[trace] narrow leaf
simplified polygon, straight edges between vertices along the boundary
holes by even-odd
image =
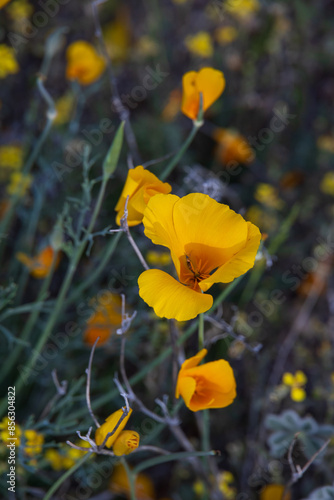
[[[113,174],[117,166],[122,146],[123,142],[124,130],[124,126],[125,122],[122,122],[119,127],[114,137],[113,141],[105,158],[103,165],[103,176],[105,181]]]

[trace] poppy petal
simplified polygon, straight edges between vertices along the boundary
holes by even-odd
[[[206,311],[212,306],[213,300],[212,295],[203,294],[195,291],[181,284],[168,274],[160,270],[152,269],[143,272],[138,278],[139,290],[139,294],[144,301],[152,308],[159,317],[173,318],[179,321],[185,321],[196,317],[197,315]]]

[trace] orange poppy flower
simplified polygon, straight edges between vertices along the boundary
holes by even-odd
[[[30,272],[30,275],[37,279],[41,279],[45,278],[49,275],[55,254],[54,250],[51,246],[47,246],[38,254],[34,257],[30,257],[22,252],[18,252],[15,257],[28,268]],[[60,261],[60,254],[57,252],[55,266],[55,270],[58,266]]]
[[[99,298],[95,307],[96,310],[87,321],[86,327],[84,333],[84,342],[89,345],[93,345],[98,337],[100,337],[98,344],[100,346],[106,343],[115,329],[121,325],[122,321],[121,307],[122,305],[121,296],[108,292],[102,296],[104,297]]]
[[[155,244],[169,248],[179,281],[161,270],[151,269],[143,272],[138,279],[140,297],[161,317],[173,318],[179,321],[189,320],[210,309],[213,303],[213,296],[204,293],[215,283],[229,283],[253,267],[261,236],[259,229],[225,205],[218,203],[207,195],[200,193],[194,193],[181,198],[174,195],[157,195],[150,199],[144,214],[143,222],[146,236]]]
[[[76,80],[83,85],[89,85],[99,79],[105,69],[106,65],[104,58],[100,56],[94,47],[89,43],[82,40],[78,40],[69,46],[66,53],[67,62],[66,73],[66,78],[69,80]]]
[[[231,404],[236,396],[236,384],[232,368],[226,360],[221,360],[210,362],[199,366],[199,364],[207,354],[207,349],[202,349],[199,353],[185,361],[182,365],[178,375],[175,395],[177,399],[181,395],[186,405],[190,410],[195,411],[212,408],[222,408]]]
[[[285,489],[283,485],[274,484],[270,484],[268,485],[267,485],[261,490],[260,495],[260,500],[290,500],[291,496],[290,492],[286,492],[286,493],[283,498],[284,489]]]
[[[125,408],[121,408],[115,412],[110,415],[100,427],[96,429],[95,436],[95,441],[98,446],[102,445],[108,433],[113,432],[122,416],[124,413]],[[130,417],[133,410],[130,407],[128,414],[125,416],[116,430],[107,440],[105,446],[111,448],[118,437],[124,428]]]
[[[151,197],[155,196],[158,193],[169,194],[172,188],[171,188],[170,184],[162,182],[152,173],[141,166],[137,166],[137,167],[128,171],[128,175],[122,192],[115,209],[117,213],[116,222],[120,227],[121,223],[121,219],[124,214],[124,210],[127,197],[129,196],[129,199],[127,207],[128,211],[128,226],[134,226],[141,223],[146,206]]]
[[[113,451],[116,456],[128,455],[136,449],[138,448],[139,444],[140,437],[138,433],[134,431],[130,430],[123,430],[118,436],[113,445]]]
[[[109,490],[113,493],[117,495],[123,495],[127,498],[130,498],[131,491],[130,489],[130,485],[126,471],[122,464],[118,464],[114,467],[109,486]],[[143,473],[136,474],[135,488],[135,492],[137,500],[156,500],[156,495],[153,483],[149,476]]]
[[[189,72],[184,75],[182,81],[183,88],[182,105],[181,112],[193,120],[197,118],[200,106],[200,93],[202,93],[203,105],[203,111],[207,110],[220,96],[224,90],[225,86],[225,79],[222,72],[209,67],[204,67],[199,72],[193,71]]]
[[[216,154],[218,158],[225,165],[233,161],[244,164],[248,164],[254,160],[255,156],[253,149],[250,146],[245,138],[238,132],[232,129],[226,129],[218,128],[214,133],[214,139],[217,141],[218,145]]]

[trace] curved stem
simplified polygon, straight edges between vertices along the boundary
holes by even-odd
[[[198,338],[198,349],[199,351],[203,349],[204,347],[204,314],[202,313],[200,314],[199,315],[199,319]]]

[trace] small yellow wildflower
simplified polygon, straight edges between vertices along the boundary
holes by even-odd
[[[21,427],[16,423],[11,420],[7,417],[4,417],[0,423],[0,439],[6,444],[8,444],[8,440],[15,438],[16,438],[16,446],[20,446],[22,432]],[[13,433],[14,431],[14,435],[9,433]]]
[[[8,6],[7,11],[8,14],[10,18],[14,21],[21,21],[28,18],[32,15],[33,11],[34,10],[32,5],[26,0],[15,0]]]
[[[5,44],[0,44],[0,79],[4,79],[9,75],[18,73],[19,69],[18,63],[16,59],[14,49],[10,47]]]
[[[0,0],[0,9],[4,7],[7,3],[9,3],[10,0]]]
[[[240,20],[247,20],[252,17],[252,15],[260,9],[260,4],[258,0],[228,0],[224,5],[224,9],[231,15],[236,18]]]
[[[329,153],[334,154],[334,136],[332,135],[323,135],[318,138],[317,143],[318,148]]]
[[[60,253],[56,254],[54,250],[51,246],[47,246],[41,250],[38,254],[33,257],[31,257],[26,254],[22,252],[18,252],[15,257],[23,264],[27,267],[31,275],[32,276],[37,279],[43,279],[47,277],[50,273],[52,266],[53,261],[55,258],[55,270],[58,266],[60,261]]]
[[[193,490],[197,496],[201,498],[205,493],[205,485],[203,481],[199,479],[197,479],[194,484],[193,486]]]
[[[23,197],[32,184],[33,178],[30,174],[24,174],[20,172],[15,172],[10,176],[10,181],[6,189],[8,194],[12,195],[16,195],[20,197]]]
[[[173,120],[179,112],[180,110],[182,98],[182,94],[180,89],[175,89],[170,92],[168,100],[163,110],[161,115],[163,120],[168,122]]]
[[[30,429],[28,429],[24,431],[24,435],[25,439],[24,448],[25,453],[29,456],[33,456],[38,454],[41,453],[44,442],[44,437],[41,433],[35,432],[37,431]]]
[[[113,62],[120,62],[126,60],[130,51],[132,32],[130,21],[129,9],[123,5],[117,12],[115,20],[106,27],[104,31],[104,38],[107,50],[110,57]]]
[[[323,193],[327,194],[332,195],[334,196],[334,172],[327,172],[324,176],[322,180],[320,185],[320,189]]]
[[[66,52],[67,63],[66,72],[66,78],[69,80],[77,80],[82,85],[90,85],[99,79],[105,70],[106,64],[104,59],[89,42],[83,40],[79,40],[69,45]]]
[[[21,146],[15,145],[4,145],[0,147],[0,180],[7,179],[14,169],[14,171],[18,170],[22,167],[23,161],[23,151]]]
[[[74,109],[75,100],[75,96],[71,92],[67,92],[56,101],[55,105],[57,114],[53,124],[62,125],[68,123],[70,120],[72,113]]]
[[[223,471],[219,473],[218,478],[219,489],[222,493],[225,499],[228,500],[234,500],[236,497],[237,492],[235,487],[232,486],[235,480],[233,474],[229,471]]]
[[[135,50],[135,57],[137,58],[144,59],[148,57],[152,57],[158,55],[160,50],[159,44],[151,37],[147,35],[143,35],[137,40]]]
[[[46,461],[50,463],[51,468],[57,471],[66,469],[70,469],[81,457],[87,453],[86,451],[82,450],[78,450],[69,446],[65,447],[61,445],[60,449],[51,448],[47,449],[44,455]],[[81,440],[74,443],[77,445],[86,448],[90,448],[90,444],[85,441]]]
[[[246,219],[248,220],[260,228],[261,231],[269,232],[273,231],[277,228],[278,224],[278,219],[271,213],[258,205],[253,205],[249,207],[246,213]]]
[[[279,198],[277,189],[269,184],[265,183],[258,183],[254,196],[255,199],[262,204],[270,208],[279,209],[283,208],[284,204],[283,200]]]
[[[212,57],[214,51],[212,42],[209,32],[201,31],[194,35],[187,36],[185,40],[185,44],[188,50],[194,55],[199,56],[203,58],[208,58]]]
[[[168,252],[164,252],[148,251],[146,255],[146,259],[147,261],[150,265],[165,266],[169,265],[171,262],[171,258],[169,253]]]
[[[218,28],[215,32],[215,38],[220,45],[226,45],[232,42],[236,39],[238,35],[238,31],[232,26],[223,26],[225,27]]]
[[[306,397],[306,393],[303,387],[307,382],[307,377],[303,372],[299,370],[294,374],[287,372],[283,374],[282,383],[286,386],[291,387],[290,395],[291,399],[297,402],[303,401]]]

